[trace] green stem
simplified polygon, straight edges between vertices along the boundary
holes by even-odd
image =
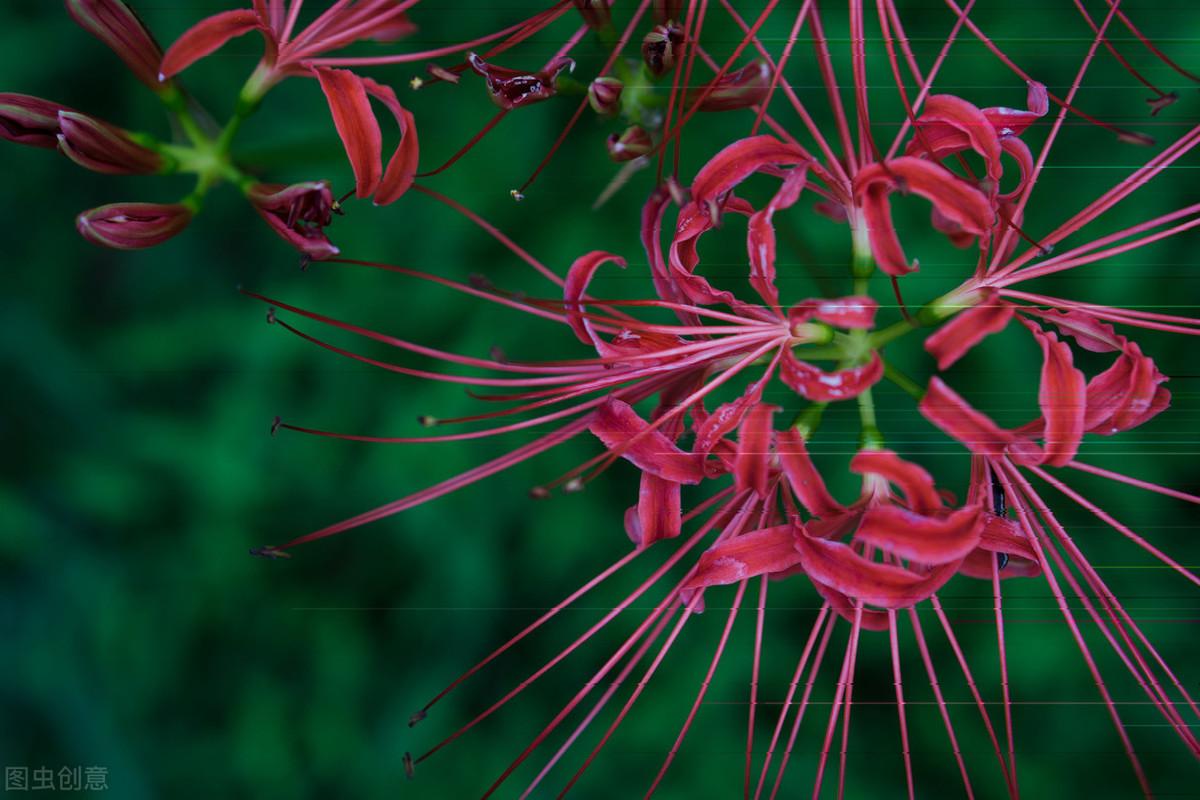
[[[885,360],[884,362],[884,377],[900,388],[912,397],[919,402],[924,398],[925,393],[925,389],[914,380]]]

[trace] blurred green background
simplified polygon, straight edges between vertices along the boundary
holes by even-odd
[[[526,491],[597,452],[588,437],[459,493],[270,562],[247,557],[248,547],[285,540],[404,495],[519,445],[524,437],[416,447],[343,442],[267,430],[275,414],[301,425],[382,436],[420,435],[415,416],[475,414],[480,405],[461,390],[370,370],[265,325],[263,306],[238,294],[239,284],[335,317],[473,356],[500,345],[511,358],[586,357],[566,330],[417,281],[362,268],[315,264],[307,273],[230,188],[215,191],[191,229],[166,246],[136,255],[96,250],[73,234],[75,213],[114,200],[170,200],[187,192],[186,181],[92,176],[53,152],[0,146],[6,237],[0,281],[0,432],[0,761],[6,766],[104,766],[115,798],[477,797],[637,624],[632,611],[512,704],[405,777],[401,754],[423,752],[518,683],[610,608],[673,549],[666,543],[462,687],[413,730],[408,716],[465,669],[628,549],[620,518],[636,494],[636,471],[622,462],[582,493],[532,501]],[[520,206],[507,193],[532,171],[575,107],[562,98],[511,114],[476,150],[428,185],[469,204],[561,274],[577,254],[603,248],[629,257],[629,272],[596,280],[595,295],[645,297],[649,289],[636,223],[653,171],[643,171],[598,212],[588,207],[616,172],[601,144],[613,126],[588,115]],[[1092,682],[1042,580],[1005,583],[1019,778],[1027,797],[1132,798],[1138,788]],[[168,134],[156,102],[102,45],[77,29],[54,1],[8,0],[0,10],[0,89],[48,97],[128,127]],[[479,272],[504,289],[554,296],[527,266],[447,209],[413,193],[385,210],[354,201],[330,231],[347,256],[392,262],[460,280]],[[646,789],[679,731],[723,624],[733,589],[709,592],[707,613],[691,621],[615,739],[573,793],[582,799],[636,796]],[[1195,589],[1047,487],[1045,496],[1193,693],[1198,687]],[[658,795],[670,798],[740,797],[753,612],[745,610],[690,735]],[[1186,337],[1138,333],[1144,348],[1170,376],[1175,407],[1141,430],[1087,442],[1081,458],[1182,489],[1197,489],[1195,356]],[[241,160],[276,181],[329,178],[340,195],[351,179],[316,84],[293,80],[272,94],[236,146]],[[1190,234],[1041,283],[1047,294],[1196,312],[1196,237]],[[848,797],[901,797],[904,788],[886,635],[863,634],[846,780]],[[1027,214],[1027,230],[1041,235],[1152,154],[1070,119]],[[1071,8],[981,3],[973,16],[1035,77],[1064,92],[1091,35]],[[1084,109],[1170,141],[1200,120],[1200,96],[1120,31],[1114,39],[1145,74],[1183,97],[1156,119],[1147,117],[1144,89],[1102,52],[1077,99]],[[1197,763],[1149,704],[1094,626],[1081,622],[1159,797],[1196,797]],[[1034,413],[1039,362],[1030,338],[1013,331],[990,340],[953,369],[952,384],[1004,424],[1019,425]],[[807,200],[780,218],[780,285],[786,302],[848,287],[846,229],[812,213]],[[397,66],[371,73],[396,85],[420,124],[423,169],[446,159],[494,113],[476,77],[414,93],[405,84],[418,68]],[[803,579],[772,584],[767,618],[756,765],[818,604]],[[962,785],[907,622],[900,632],[919,797],[960,796]],[[1195,511],[1180,502],[1073,475],[1070,482],[1182,562],[1195,566]],[[977,712],[934,615],[920,612],[978,797],[1006,795]],[[947,490],[965,492],[967,457],[920,418],[905,395],[880,387],[881,423],[892,447],[929,465]],[[897,203],[904,244],[922,270],[904,281],[907,301],[918,306],[971,272],[969,257],[926,232],[928,206],[916,200]],[[989,586],[960,577],[942,597],[986,701],[1000,700]],[[422,31],[402,48],[433,47],[497,29],[539,8],[527,0],[498,3],[426,3],[412,15]],[[981,105],[1023,105],[1025,87],[965,35],[947,63],[938,86]],[[848,626],[836,631],[785,784],[787,796],[808,796]],[[185,75],[193,94],[221,119],[261,50],[253,36],[235,42]],[[1200,8],[1177,1],[1122,4],[1183,65],[1200,69]],[[1097,235],[1197,201],[1192,155],[1088,231]],[[724,142],[749,132],[749,112],[699,118],[683,142],[685,179]],[[744,293],[744,223],[735,220],[704,244],[706,274]],[[148,0],[135,4],[164,43],[224,3]],[[839,475],[854,446],[856,411],[832,408],[813,444],[823,466]],[[944,7],[902,3],[918,60],[928,66],[953,22]],[[873,120],[883,136],[901,119],[883,59],[871,57]],[[536,69],[574,28],[572,16],[499,61]],[[786,77],[825,120],[824,94],[805,38]],[[722,59],[740,37],[715,3],[702,41]],[[605,715],[536,795],[554,797],[608,721]],[[893,357],[921,379],[933,366],[916,342],[903,342]],[[778,53],[798,4],[784,3],[762,38]],[[529,762],[499,796],[517,796],[553,749]],[[844,12],[827,10],[835,55],[846,54]],[[423,360],[342,339],[369,354],[425,367]],[[601,52],[586,41],[577,78],[593,75]],[[776,384],[768,398],[792,411],[798,402]],[[845,476],[830,481],[843,501],[854,496]],[[777,100],[777,118],[798,132],[795,116]],[[877,277],[871,291],[889,304],[889,286]],[[661,595],[652,591],[634,606],[644,613]],[[1089,375],[1106,364],[1085,354]],[[762,4],[736,3],[749,16]]]

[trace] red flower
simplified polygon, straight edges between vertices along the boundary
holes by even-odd
[[[337,60],[316,61],[319,56],[361,40],[394,41],[416,30],[403,13],[413,3],[400,0],[353,0],[336,3],[306,29],[293,33],[301,3],[293,1],[289,7],[283,0],[255,0],[254,8],[222,12],[204,20],[185,32],[163,56],[160,75],[164,79],[174,76],[198,60],[219,49],[232,39],[256,30],[266,41],[266,52],[242,97],[244,103],[254,104],[277,82],[292,75],[318,78],[355,174],[358,197],[373,196],[378,205],[394,202],[410,186],[416,171],[418,155],[417,135],[412,115],[401,106],[392,89],[346,70],[333,68]],[[382,137],[379,124],[369,105],[372,96],[390,111],[400,128],[401,140],[385,171],[381,158]]]

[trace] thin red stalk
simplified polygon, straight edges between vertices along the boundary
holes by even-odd
[[[1105,684],[1089,648],[1081,632],[1051,567],[1035,529],[1025,498],[1034,494],[1031,488],[1015,467],[1004,461],[997,461],[992,464],[1000,468],[995,472],[1003,484],[1006,496],[1016,501],[1012,504],[1016,510],[1018,519],[1041,566],[1048,585],[1064,617],[1065,621],[1103,700],[1144,795],[1149,799],[1152,794],[1143,769],[1109,691]],[[1017,486],[1021,487],[1021,493],[1017,494]]]
[[[678,601],[680,589],[696,570],[692,567],[646,620],[610,659],[592,677],[559,713],[509,766],[484,795],[485,799],[493,793],[517,767],[521,765],[558,725],[611,669],[629,647],[632,641],[644,627],[665,609]],[[630,710],[671,647],[698,604],[703,600],[704,589],[697,591],[685,605],[677,623],[651,662],[629,698],[578,770],[558,795],[562,799],[583,775]],[[716,539],[718,543],[742,528],[754,505],[754,499],[750,498],[738,511],[736,515]],[[683,548],[690,548],[698,539],[699,531]],[[714,521],[720,517],[715,517],[706,524],[706,529],[711,528]],[[743,492],[730,506],[747,496]],[[677,560],[678,551],[665,567]]]
[[[553,158],[571,130],[588,106],[588,101],[585,97],[578,105],[564,129],[556,139],[548,153],[539,163],[531,175],[516,191],[518,195],[522,194],[536,179]],[[645,13],[650,4],[651,0],[640,0],[639,5],[604,64],[597,74],[598,78],[606,75],[628,42],[635,28]]]
[[[759,800],[779,738],[797,688],[802,673],[818,637],[818,635],[830,612],[829,603],[824,603],[815,619],[804,648],[798,661],[780,710],[770,743],[764,757],[764,761],[754,795],[754,800]],[[826,640],[833,625],[826,625]]]
[[[425,718],[430,709],[460,685],[567,608],[598,585],[626,566],[645,551],[641,549],[635,549],[623,556],[607,568],[592,578],[515,635],[509,639],[502,645],[457,678],[424,705],[414,716],[414,721],[410,725]]]
[[[361,57],[348,57],[344,58],[332,57],[311,59],[309,63],[318,66],[345,67],[374,66],[425,61],[444,56],[473,49],[516,32],[521,32],[531,28],[531,23],[540,22],[542,17],[549,16],[545,23],[548,24],[567,10],[573,0],[560,0],[551,8],[523,21],[493,33],[466,42],[458,43],[435,49],[387,56]],[[529,33],[542,29],[546,25],[536,25]]]
[[[1200,578],[1187,569],[1083,496],[1039,467],[1029,466],[1030,471],[1098,518],[1162,562],[1190,582],[1200,587]]]
[[[796,716],[789,734],[789,738],[777,772],[769,800],[775,800],[781,786],[782,782],[815,682],[819,670],[830,639],[838,618],[837,614],[829,614],[824,634],[815,655]],[[761,780],[766,778],[768,762],[764,767]],[[830,607],[827,602],[822,609],[828,611]],[[786,713],[786,705],[780,715]]]
[[[981,43],[1005,66],[1024,81],[1029,82],[1034,80],[1031,76],[1014,63],[977,25],[966,18],[963,11],[954,0],[944,0],[947,6],[958,15]],[[1136,138],[1136,135],[1124,129],[1098,119],[1072,106],[1053,93],[1048,93],[1048,99],[1057,105],[1065,107],[1069,111],[1096,126],[1114,133],[1121,137]]]
[[[1174,683],[1194,713],[1200,713],[1190,695],[1160,654],[1079,549],[1073,539],[1036,493],[1032,499],[1037,510],[1074,563],[1103,607],[1136,664],[1132,663],[1093,610],[1090,603],[1074,581],[1070,580],[1073,589],[1091,614],[1122,661],[1169,723],[1175,728],[1179,736],[1192,751],[1193,755],[1200,755],[1200,746],[1168,695],[1134,643],[1130,639],[1126,629],[1132,630],[1155,660]],[[1052,551],[1065,576],[1072,579],[1059,557]]]
[[[1078,308],[1086,310],[1088,314],[1101,319],[1148,329],[1190,335],[1200,335],[1200,329],[1156,322],[1147,319],[1142,315],[1129,314],[1118,308],[1075,303],[1070,301],[1006,289],[1001,289],[1000,295],[1067,309]],[[1188,318],[1182,318],[1190,325],[1195,325],[1195,321]]]
[[[1200,496],[1187,493],[1146,481],[1128,476],[1092,465],[1077,461],[1070,461],[1065,466],[1120,482],[1146,490],[1195,504],[1200,504]]]
[[[625,682],[628,677],[653,646],[671,621],[672,616],[663,614],[653,629],[626,662],[616,677],[610,682],[609,686],[571,733],[521,794],[521,800],[525,800],[541,783],[553,768],[557,765],[578,739],[591,725],[595,719]],[[563,797],[569,791],[565,788],[557,797]]]
[[[440,166],[432,170],[415,174],[419,178],[431,177],[439,174],[449,168],[464,156],[496,126],[509,113],[510,109],[501,109],[475,134],[459,150]]]
[[[992,578],[1000,672],[1010,770],[1014,789],[1019,793],[1019,783],[1017,777],[1017,764],[1015,756],[1015,745],[1011,693],[1007,661],[1006,642],[1002,600],[1001,582],[999,574],[999,555],[992,553]]]
[[[904,698],[901,665],[899,654],[897,624],[897,618],[894,610],[889,609],[887,613],[889,618],[889,640],[896,694],[901,744],[905,769],[907,792],[909,800],[915,800],[915,789],[911,755],[905,709],[906,705]]]
[[[841,202],[849,202],[850,179],[826,138],[801,101],[790,84],[785,79],[780,85],[805,127],[813,137],[826,160],[826,165],[814,163],[811,167],[816,175],[826,182],[831,189],[842,196]],[[776,134],[799,147],[808,155],[807,150],[783,130],[765,110],[764,104],[757,113],[758,117],[763,118]],[[720,0],[724,8],[745,34],[749,34],[749,26],[728,0]],[[781,74],[783,61],[776,68],[769,53],[756,36],[751,36],[751,40],[759,54]],[[797,21],[807,19],[814,0],[805,0],[797,15]],[[718,68],[715,61],[706,56],[705,61],[714,71]],[[789,44],[798,36],[799,25],[794,25]]]
[[[696,24],[697,0],[689,0],[682,35],[683,39],[679,54],[675,60],[680,66],[673,72],[671,89],[668,95],[662,130],[670,130],[672,120],[675,114],[677,105],[682,105],[682,95],[680,85],[684,71],[683,64],[694,62],[695,51],[699,48],[698,35],[693,35],[693,28]],[[665,159],[665,148],[659,152],[656,183],[662,185]],[[700,0],[699,4],[705,11],[707,7],[706,0]]]
[[[865,164],[872,160],[879,160],[879,152],[876,146],[870,124],[869,108],[867,98],[867,80],[865,31],[862,0],[849,0],[849,15],[852,73],[853,74],[859,143],[859,151],[860,161]]]
[[[1017,795],[1015,785],[1001,750],[1000,745],[985,705],[961,647],[938,598],[935,592],[930,598],[931,604],[945,632],[948,641],[962,670],[966,682],[979,711],[999,764],[1010,796],[1015,799]]]
[[[413,189],[434,199],[444,204],[463,215],[499,242],[520,259],[524,261],[545,277],[560,287],[564,285],[564,279],[555,273],[531,255],[523,248],[518,245],[509,237],[477,214],[458,202],[434,190],[419,184],[413,184]]]
[[[1194,82],[1200,82],[1200,77],[1186,70],[1171,59],[1151,42],[1132,22],[1122,10],[1117,11],[1118,16],[1129,31],[1149,50],[1165,64],[1179,74]],[[1114,0],[1106,0],[1110,5],[1114,5]]]
[[[815,6],[809,16],[809,23],[813,33],[813,43],[823,83],[827,92],[843,148],[843,152],[851,173],[856,173],[859,167],[850,132],[849,123],[840,95],[840,91],[820,16],[819,7]]]
[[[764,574],[761,578],[756,620],[755,635],[753,650],[748,719],[743,790],[744,800],[750,800],[751,771],[752,767],[755,720],[758,698],[759,680],[767,597],[769,582],[768,576]]]
[[[945,700],[938,680],[936,672],[922,629],[918,615],[914,607],[909,607],[908,610],[918,648],[930,681],[931,688],[935,696],[962,779],[967,797],[973,800],[974,794]]]
[[[1096,34],[1072,82],[1064,103],[1053,123],[1017,202],[1016,208],[1010,216],[1013,220],[1023,218],[1024,211],[1055,141],[1065,121],[1070,105],[1082,84],[1083,79],[1114,16],[1117,6],[1113,5]],[[1014,231],[1006,227],[996,248],[991,270],[999,267],[999,261],[1008,250]]]
[[[723,630],[706,673],[687,717],[677,737],[646,794],[646,798],[653,796],[682,745],[709,688],[727,645],[730,634],[739,612],[747,584],[747,580],[743,580],[739,583]]]
[[[990,285],[1000,287],[1076,268],[1142,248],[1157,241],[1165,239],[1191,229],[1200,226],[1200,216],[1167,229],[1093,253],[1071,257],[1067,253],[1063,256],[1010,274],[998,281],[986,281]],[[1135,231],[1131,229],[1104,238],[1122,238]],[[1097,243],[1093,243],[1086,248],[1091,250]]]
[[[1107,37],[1103,37],[1103,44],[1109,52],[1130,75],[1161,98],[1168,95],[1161,90],[1146,78],[1121,54]],[[1079,0],[1073,0],[1074,5],[1093,32],[1100,33],[1092,18]]]
[[[1051,556],[1083,607],[1115,653],[1150,701],[1188,746],[1194,755],[1200,755],[1200,745],[1191,734],[1171,700],[1129,636],[1127,628],[1134,629],[1136,625],[1043,502],[1034,494],[1032,502],[1077,570],[1081,572],[1086,582],[1103,609],[1108,621],[1099,613],[1070,570],[1064,558],[1053,545],[1049,537],[1045,538],[1046,550]],[[1164,663],[1155,649],[1146,642],[1148,649],[1160,663]],[[1121,641],[1113,634],[1114,628]]]
[[[856,665],[861,627],[862,608],[860,604],[856,609],[854,623],[852,627],[851,642],[851,649],[844,703],[838,782],[838,800],[843,800],[845,791],[845,783],[854,683],[854,673]],[[818,799],[819,781],[814,793],[814,800]]]
[[[694,534],[630,594],[565,648],[496,702],[418,758],[413,763],[422,762],[493,714],[589,640],[631,605],[660,579],[707,535],[719,520],[719,515],[715,515]],[[500,779],[506,778],[533,750],[582,699],[586,690],[602,679],[617,661],[627,653],[658,616],[669,607],[678,591],[676,587],[668,596],[630,636],[606,664],[575,698],[526,749]],[[489,790],[490,794],[499,783],[495,783]]]

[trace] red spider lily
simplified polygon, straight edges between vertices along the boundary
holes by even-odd
[[[400,105],[393,90],[347,70],[333,68],[333,60],[319,66],[313,59],[363,39],[393,42],[416,30],[404,14],[417,0],[383,0],[339,1],[304,30],[294,32],[302,0],[255,0],[253,10],[231,10],[206,18],[182,35],[164,55],[159,75],[164,79],[174,76],[198,60],[218,50],[231,39],[257,30],[266,41],[266,53],[243,93],[243,102],[253,105],[274,85],[290,75],[318,78],[356,177],[356,192],[359,197],[373,196],[378,205],[394,202],[411,184],[419,155],[414,117]],[[373,97],[390,110],[400,129],[401,140],[385,171],[381,160],[382,137],[379,124],[369,105]]]
[[[276,558],[298,545],[382,518],[481,479],[590,429],[606,452],[547,485],[576,489],[621,457],[640,472],[638,502],[625,513],[626,531],[636,547],[467,672],[411,718],[414,725],[445,695],[642,554],[674,547],[659,568],[577,639],[442,742],[405,764],[408,771],[488,718],[662,583],[651,611],[485,792],[493,795],[578,708],[583,717],[528,785],[526,796],[545,779],[624,686],[630,695],[562,791],[568,792],[604,749],[712,588],[736,583],[728,617],[694,701],[648,792],[656,792],[703,704],[752,578],[759,578],[744,795],[760,797],[776,767],[772,796],[777,795],[837,619],[849,620],[850,629],[814,780],[814,796],[819,795],[839,724],[843,730],[837,794],[843,795],[859,647],[882,643],[862,630],[887,631],[909,798],[917,796],[909,742],[899,643],[900,620],[907,615],[968,796],[975,793],[916,605],[934,612],[978,710],[1008,796],[1020,796],[1002,594],[1003,579],[1026,577],[1044,580],[1078,645],[1147,796],[1151,789],[1060,579],[1191,754],[1200,754],[1191,726],[1198,709],[1188,690],[1027,480],[1040,478],[1195,584],[1200,580],[1051,472],[1073,468],[1199,504],[1200,498],[1081,463],[1076,454],[1084,434],[1127,430],[1160,413],[1170,400],[1156,365],[1107,322],[1194,333],[1200,325],[1187,318],[1083,303],[1013,290],[1012,284],[1101,260],[1200,224],[1196,205],[1049,257],[1049,248],[1122,201],[1200,143],[1200,129],[1192,130],[1020,256],[1013,257],[1026,203],[1083,79],[1082,69],[1064,98],[1046,96],[1060,108],[1038,157],[1015,137],[1046,114],[1039,88],[954,4],[956,27],[930,70],[919,72],[892,4],[880,4],[880,27],[908,119],[888,151],[874,143],[867,103],[866,40],[861,4],[850,7],[855,120],[846,115],[816,4],[804,3],[783,53],[773,58],[756,38],[775,4],[770,2],[713,80],[691,96],[675,91],[656,151],[661,154],[751,45],[771,68],[771,84],[756,111],[776,135],[754,135],[728,145],[699,172],[687,192],[659,187],[643,210],[643,232],[656,299],[628,303],[673,311],[679,325],[648,324],[586,294],[595,270],[625,263],[607,252],[590,252],[561,279],[502,238],[521,257],[563,287],[563,301],[534,301],[385,265],[371,265],[427,280],[567,326],[598,358],[546,363],[469,358],[418,345],[281,303],[279,308],[401,349],[517,377],[466,378],[376,361],[319,339],[272,315],[284,328],[327,349],[398,373],[453,382],[518,388],[516,409],[454,420],[424,419],[427,426],[535,414],[508,425],[441,437],[372,438],[283,426],[326,436],[408,443],[474,438],[555,422],[559,427],[500,458],[394,503],[257,554]],[[1037,420],[1016,430],[1001,429],[936,377],[915,388],[923,415],[968,447],[972,467],[965,504],[949,501],[922,467],[883,448],[872,404],[872,387],[889,369],[879,351],[897,336],[941,324],[925,344],[943,369],[1016,317],[1043,351]],[[877,303],[862,292],[874,264],[895,278],[913,270],[891,224],[890,197],[911,191],[933,204],[933,226],[962,246],[979,245],[979,269],[952,293],[887,328],[875,329]],[[853,226],[855,295],[783,305],[776,283],[775,216],[792,213],[806,189]],[[766,600],[771,578],[813,587],[824,601],[808,635],[755,784],[751,775]],[[937,591],[959,573],[992,582],[1007,752]],[[929,92],[959,28],[970,30],[1029,86],[1029,111],[1004,111]],[[854,399],[862,421],[862,442],[850,468],[863,476],[862,494],[850,507],[833,498],[807,449],[824,404]],[[716,287],[700,273],[700,242],[728,213],[748,217],[747,267],[755,302]],[[802,24],[809,25],[837,126],[826,139],[782,75]],[[777,372],[783,384],[812,403],[786,430],[774,429],[779,407],[763,402],[763,391]],[[771,93],[782,90],[816,143],[810,151],[765,113]],[[741,184],[756,173],[780,179],[774,196],[759,208],[737,194]],[[715,389],[765,363],[740,396],[710,411],[703,402]],[[1087,351],[1116,353],[1112,367],[1089,380],[1076,364],[1071,342]],[[699,31],[706,4],[691,3],[683,23],[685,46],[703,60]],[[984,157],[985,177],[961,176],[941,162],[970,149]],[[706,486],[729,475],[733,484],[685,512],[682,487]],[[1096,32],[1085,68],[1115,20],[1136,31],[1113,3]],[[665,256],[659,238],[672,194],[680,207]],[[1005,151],[1019,163],[1017,189],[1001,192]],[[901,78],[898,45],[921,90],[911,103]],[[636,406],[654,397],[658,402],[647,417]],[[831,372],[812,364],[823,357],[838,362]],[[686,87],[689,55],[675,72]],[[792,702],[807,670],[802,700]]]

